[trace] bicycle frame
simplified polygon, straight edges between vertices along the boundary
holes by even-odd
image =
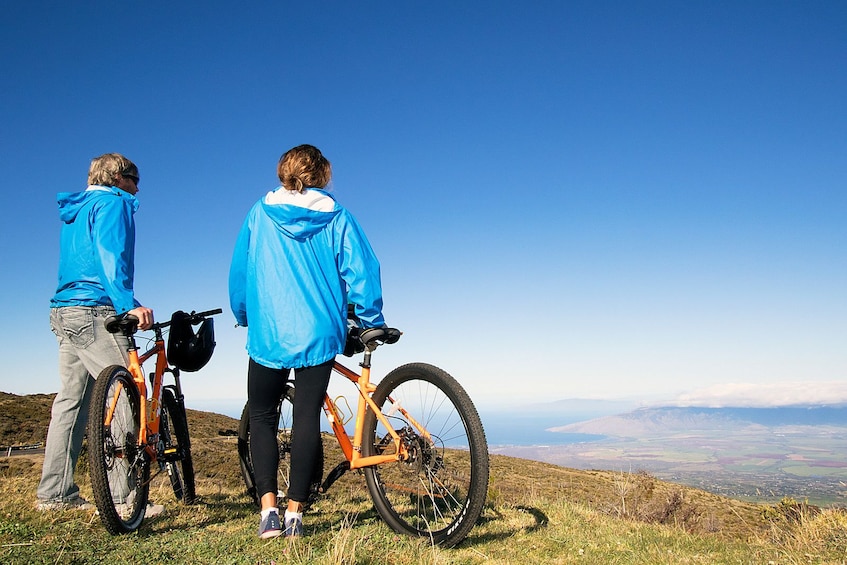
[[[155,334],[153,347],[142,354],[138,353],[134,334],[129,336],[130,344],[128,351],[129,360],[127,368],[139,393],[140,399],[140,421],[138,445],[143,448],[152,462],[157,459],[156,445],[159,433],[164,373],[168,371],[173,372],[176,383],[177,396],[181,396],[178,371],[170,371],[166,355],[165,343],[162,331],[162,326],[155,324],[153,328]],[[148,390],[142,367],[144,362],[156,355],[156,366],[155,371],[151,376],[152,394],[148,402],[147,394]],[[115,407],[113,403],[107,412],[104,424],[110,426]],[[114,397],[116,403],[118,397],[117,393]]]
[[[489,459],[484,429],[472,401],[458,381],[438,367],[423,362],[407,363],[393,369],[376,383],[371,382],[371,354],[380,345],[395,343],[402,334],[395,328],[369,328],[354,336],[365,349],[352,348],[354,353],[365,352],[360,370],[353,370],[335,360],[331,370],[356,386],[359,397],[355,409],[342,392],[334,401],[327,392],[322,396],[323,409],[343,455],[342,459],[325,474],[326,450],[322,439],[308,481],[308,493],[302,502],[305,507],[315,502],[348,471],[355,469],[363,475],[376,512],[397,533],[427,538],[434,544],[453,547],[466,537],[482,513],[489,483]],[[296,375],[294,381],[283,390],[279,399],[276,438],[280,464],[277,470],[277,501],[289,499],[292,473],[304,473],[293,447],[294,415],[298,401]],[[269,485],[258,486],[251,451],[250,401],[242,409],[238,435],[238,455],[247,493],[258,507],[270,492],[259,491]],[[344,428],[355,418],[355,431]]]
[[[355,384],[359,392],[355,422],[355,429],[352,441],[344,426],[344,422],[335,404],[327,393],[324,400],[324,411],[347,461],[351,470],[401,460],[407,460],[409,456],[408,450],[401,440],[400,435],[394,430],[381,410],[370,397],[377,388],[370,381],[371,351],[366,351],[364,359],[361,364],[362,370],[359,374],[336,361],[332,369]],[[394,455],[378,455],[365,457],[361,453],[362,449],[364,416],[369,407],[392,437],[396,450]],[[389,396],[388,400],[393,404],[416,429],[419,434],[431,441],[430,433]]]

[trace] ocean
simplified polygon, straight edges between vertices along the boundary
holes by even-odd
[[[577,419],[571,419],[562,416],[544,415],[539,416],[518,414],[511,412],[481,412],[480,416],[482,420],[489,446],[547,446],[562,445],[601,440],[604,436],[589,434],[549,432],[548,428],[570,424],[586,419],[581,416]]]
[[[599,410],[595,412],[564,410],[559,413],[529,410],[521,411],[479,410],[489,446],[552,446],[594,441],[598,441],[605,436],[589,434],[549,432],[546,429],[587,420],[609,414],[609,410]],[[230,402],[202,403],[198,406],[188,406],[192,408],[215,412],[239,419],[243,405]],[[326,421],[322,420],[322,431],[331,431]]]

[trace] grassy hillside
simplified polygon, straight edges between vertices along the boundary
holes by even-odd
[[[789,500],[770,506],[756,505],[657,480],[648,474],[576,470],[504,456],[492,456],[492,477],[488,504],[478,526],[464,543],[451,551],[430,547],[425,540],[397,536],[375,515],[362,476],[348,472],[305,518],[309,536],[293,544],[281,539],[262,541],[256,535],[257,513],[242,491],[234,438],[219,433],[236,429],[237,421],[221,415],[189,411],[201,503],[187,508],[176,503],[165,479],[155,478],[150,496],[169,508],[165,516],[147,521],[135,534],[117,537],[108,535],[93,512],[40,513],[33,509],[42,456],[33,454],[0,459],[0,561],[10,563],[176,562],[181,563],[367,563],[380,564],[437,563],[626,563],[630,564],[731,563],[847,563],[847,516],[839,510],[820,510]],[[18,397],[2,394],[0,400],[0,445],[37,441],[49,417],[49,395]],[[84,460],[77,476],[84,496],[92,498]],[[328,468],[340,460],[340,454],[330,454],[331,438],[326,438]]]

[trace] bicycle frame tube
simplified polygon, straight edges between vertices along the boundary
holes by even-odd
[[[165,351],[165,343],[158,335],[155,344],[151,349],[140,355],[134,347],[128,351],[129,360],[127,370],[131,374],[140,398],[140,422],[138,444],[146,450],[154,461],[156,457],[156,446],[147,440],[158,436],[161,411],[162,383],[162,377],[168,366]],[[153,381],[153,394],[148,408],[147,387],[142,367],[143,363],[155,355],[157,355],[155,375]],[[114,400],[107,413],[104,424],[110,426],[118,396],[116,393]]]
[[[132,348],[128,351],[129,360],[127,370],[129,372],[138,391],[140,399],[140,413],[141,421],[139,443],[142,446],[146,440],[146,410],[147,390],[140,363],[138,354],[136,349]],[[119,396],[122,389],[122,385],[114,394],[111,404],[108,409],[104,421],[104,425],[108,427],[111,423]]]
[[[336,362],[334,366],[334,370],[356,384],[359,391],[359,398],[355,423],[354,437],[352,442],[344,427],[337,411],[329,396],[325,396],[325,411],[344,454],[350,464],[350,469],[356,469],[406,459],[408,453],[400,438],[371,397],[376,388],[370,381],[370,370],[369,366],[363,366],[361,375]],[[368,407],[372,410],[378,419],[388,431],[394,441],[396,453],[392,455],[378,455],[365,457],[361,455],[364,417]],[[404,409],[400,408],[401,412],[408,420],[423,435],[430,439],[430,434],[415,420],[408,415]],[[388,398],[394,405],[394,399]]]
[[[344,427],[342,418],[334,403],[327,393],[324,399],[324,411],[346,459],[349,461],[353,458],[353,448],[352,443]]]
[[[154,346],[140,357],[139,363],[142,364],[152,356],[156,354],[156,364],[154,376],[152,384],[153,389],[150,401],[149,411],[144,414],[147,416],[147,434],[158,435],[160,423],[163,376],[168,367],[168,364],[165,351],[165,341],[158,335]]]

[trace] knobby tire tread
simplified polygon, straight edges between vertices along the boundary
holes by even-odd
[[[115,365],[103,369],[95,381],[89,408],[88,425],[88,445],[91,480],[95,501],[101,521],[109,532],[115,535],[127,533],[137,530],[143,521],[149,490],[149,462],[142,463],[139,468],[134,469],[135,477],[140,483],[131,504],[131,511],[123,518],[115,507],[109,473],[111,468],[114,480],[119,473],[113,469],[125,460],[114,458],[115,450],[108,446],[113,445],[112,430],[107,428],[104,424],[106,413],[111,402],[110,393],[114,385],[120,384],[123,389],[121,394],[125,396],[131,409],[135,445],[130,446],[129,453],[137,448],[137,431],[140,419],[140,400],[138,391],[129,372],[123,367]],[[120,435],[116,427],[114,431],[116,435]]]
[[[432,542],[445,547],[452,547],[464,540],[481,515],[486,501],[489,477],[489,455],[483,426],[471,399],[456,380],[440,368],[424,363],[411,363],[397,368],[388,374],[378,385],[372,399],[385,410],[390,406],[382,403],[400,386],[411,381],[424,381],[439,389],[453,405],[465,428],[468,442],[468,454],[470,458],[470,478],[461,512],[448,524],[435,530],[418,526],[409,522],[394,506],[383,488],[380,469],[403,463],[392,463],[364,469],[367,485],[377,511],[386,523],[397,532],[430,538]],[[377,431],[378,421],[373,411],[367,410],[364,422],[363,450],[365,456],[377,454],[378,449],[375,444],[379,438],[373,439]],[[425,415],[415,413],[415,407],[406,406],[412,417],[421,421]]]
[[[187,505],[193,504],[196,500],[195,477],[186,412],[184,406],[178,402],[170,389],[166,388],[163,391],[163,408],[167,413],[169,430],[172,435],[168,443],[173,444],[174,440],[182,453],[182,460],[166,463],[173,466],[172,471],[176,473],[181,485],[172,479],[175,496]]]
[[[246,402],[241,415],[239,425],[237,447],[240,466],[247,493],[255,505],[259,508],[260,504],[259,496],[256,491],[255,481],[255,477],[252,464],[252,459],[249,448],[249,406]]]

